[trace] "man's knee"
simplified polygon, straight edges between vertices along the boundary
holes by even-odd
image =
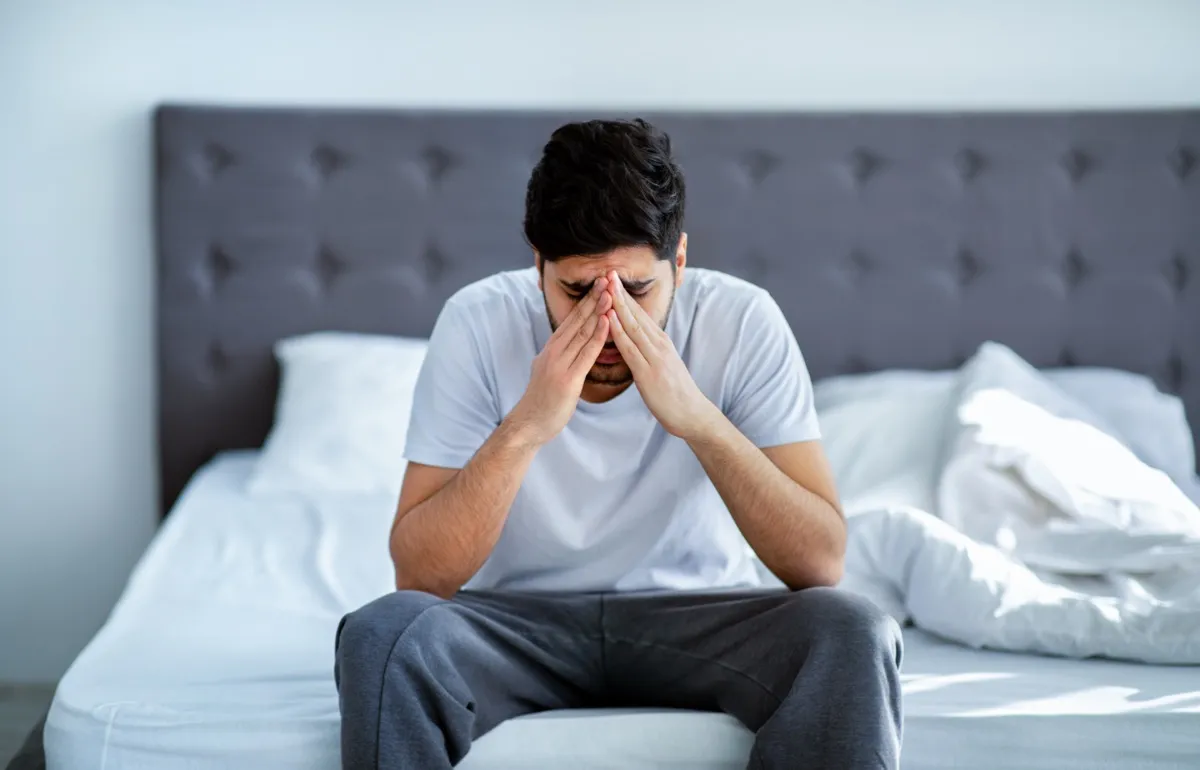
[[[380,597],[345,616],[338,625],[335,640],[335,653],[339,661],[346,657],[352,657],[360,660],[380,656],[386,657],[397,641],[425,611],[446,601],[433,595],[417,591],[396,591]]]
[[[865,656],[890,660],[899,667],[902,654],[902,638],[899,626],[893,618],[868,599],[848,591],[836,588],[818,587],[795,592],[788,603],[794,623],[802,629],[812,644],[831,647],[846,656]]]

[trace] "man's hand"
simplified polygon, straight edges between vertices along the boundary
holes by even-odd
[[[632,373],[644,401],[659,422],[671,434],[686,440],[704,429],[712,420],[716,407],[700,390],[679,355],[670,337],[641,307],[627,292],[615,272],[609,274],[608,285],[614,307],[606,313],[617,347]]]
[[[530,381],[520,401],[460,470],[409,463],[390,537],[390,552],[395,566],[397,590],[415,589],[449,599],[463,587],[485,562],[498,542],[515,498],[532,461],[541,446],[559,434],[574,413],[587,374],[605,344],[610,327],[606,314],[613,302],[602,277],[557,328],[533,362]]]
[[[608,312],[612,305],[612,297],[606,289],[607,279],[601,278],[596,280],[588,296],[579,302],[550,338],[544,348],[534,359],[530,381],[525,393],[510,415],[512,421],[530,430],[533,443],[540,446],[558,435],[573,415],[587,374],[595,362],[607,339],[609,327]]]

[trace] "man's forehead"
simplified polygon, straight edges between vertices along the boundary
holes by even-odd
[[[619,278],[624,282],[643,282],[657,277],[659,260],[651,253],[645,256],[641,255],[615,253],[610,255],[595,257],[573,257],[562,259],[552,263],[555,277],[561,281],[574,283],[591,282],[615,270]]]

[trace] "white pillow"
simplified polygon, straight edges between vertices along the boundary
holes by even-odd
[[[412,407],[414,387],[427,349],[427,340],[341,332],[320,332],[281,340],[274,349],[282,371],[274,423],[247,487],[253,495],[330,492],[398,494],[405,466],[403,451]]]
[[[911,392],[939,392],[948,399],[955,382],[956,372],[952,370],[928,371],[901,369],[891,369],[859,374],[840,375],[819,379],[814,384],[814,402],[818,410],[834,408],[844,403],[886,397],[892,398]]]
[[[1196,464],[1195,443],[1184,405],[1179,397],[1161,392],[1150,378],[1121,370],[1087,367],[1047,371],[1048,380],[1088,407],[1113,429],[1113,435],[1124,443],[1145,463],[1163,471],[1177,483],[1190,484],[1196,482]]]
[[[814,395],[822,429],[824,447],[830,459],[842,501],[848,513],[889,505],[909,505],[935,514],[936,487],[953,409],[959,371],[886,370],[877,372],[824,378],[815,382]],[[1199,486],[1194,473],[1195,457],[1191,431],[1180,398],[1160,392],[1149,377],[1100,366],[1047,369],[1036,374],[1082,405],[1097,423],[1104,426],[1148,465],[1163,470],[1195,499],[1200,499]]]
[[[933,512],[935,503],[934,493],[952,381],[936,374],[884,372],[817,384],[815,399],[821,427],[823,448],[829,459],[843,507],[848,515],[881,507],[905,505]]]

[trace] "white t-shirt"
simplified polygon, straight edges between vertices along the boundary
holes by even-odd
[[[691,448],[658,425],[633,384],[613,400],[598,404],[581,401],[564,431],[538,451],[524,479],[493,553],[464,588],[524,591],[615,591],[749,587],[762,585],[753,554]],[[552,333],[534,268],[497,274],[461,289],[447,302],[436,323],[417,385],[405,453],[410,462],[461,469],[525,393],[533,360]],[[765,290],[737,278],[711,270],[688,267],[668,319],[667,331],[701,391],[758,447],[819,439],[811,380],[798,345],[779,307]]]

